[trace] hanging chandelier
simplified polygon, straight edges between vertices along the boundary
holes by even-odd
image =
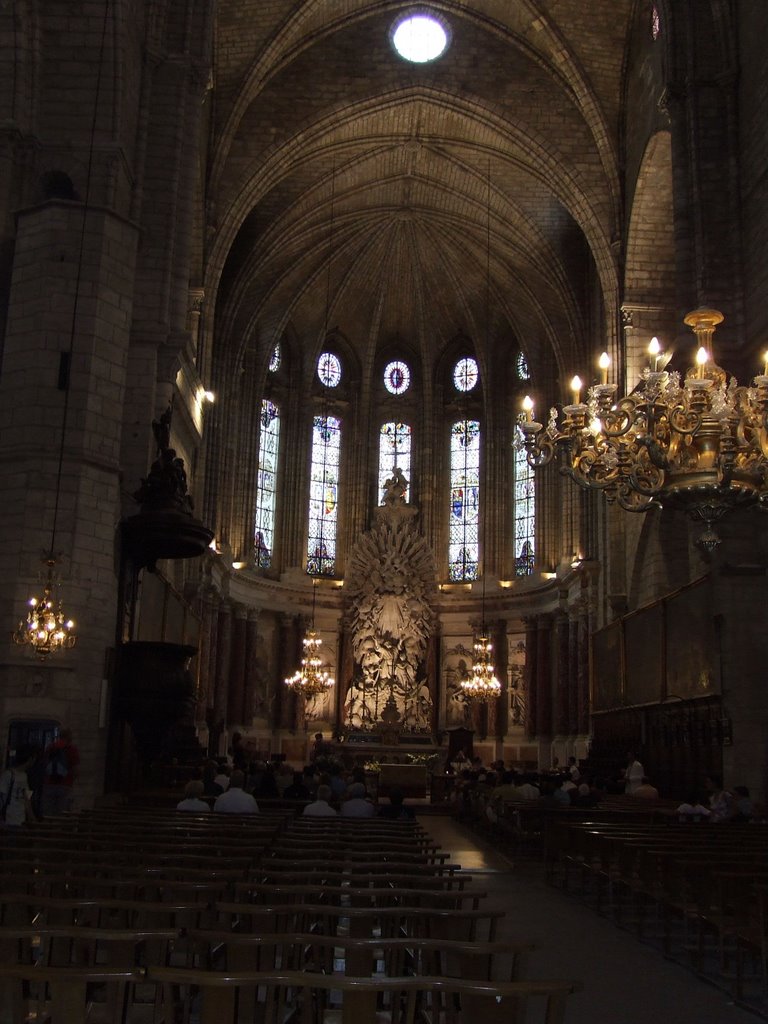
[[[328,671],[323,668],[320,652],[322,641],[315,629],[315,613],[317,580],[312,578],[312,611],[311,626],[306,632],[302,640],[303,654],[299,668],[292,676],[285,678],[284,683],[294,692],[302,695],[307,698],[315,697],[326,692],[334,686],[334,680]]]
[[[55,651],[70,649],[75,646],[77,639],[74,629],[74,622],[65,618],[61,601],[54,598],[54,582],[53,571],[56,561],[50,556],[45,562],[47,569],[47,575],[43,590],[43,596],[39,599],[34,596],[28,600],[29,610],[25,619],[20,620],[12,635],[13,643],[26,646],[42,660]]]
[[[303,655],[299,669],[292,676],[285,679],[285,684],[295,692],[303,695],[308,698],[327,692],[334,684],[334,680],[322,666],[322,661],[319,652],[322,642],[313,627],[306,632],[302,641],[303,647]]]
[[[483,514],[482,521],[483,556],[482,581],[482,613],[480,630],[474,641],[474,651],[471,673],[461,684],[463,693],[470,699],[484,703],[488,703],[500,696],[502,687],[495,674],[495,669],[492,659],[492,646],[485,625],[486,571],[486,557],[487,515]],[[485,330],[486,351],[490,349],[490,212],[491,190],[490,165],[489,160],[487,178],[486,259]],[[488,499],[487,476],[487,459],[485,463],[483,488],[487,509]]]
[[[500,681],[495,677],[495,670],[492,660],[492,645],[484,630],[476,639],[474,643],[474,654],[471,675],[461,682],[462,690],[467,697],[484,702],[488,702],[499,697],[502,689]]]
[[[533,402],[526,396],[515,445],[526,450],[528,462],[535,470],[549,464],[557,452],[561,472],[585,488],[602,490],[608,502],[637,513],[660,507],[682,510],[692,519],[706,525],[698,543],[710,553],[720,541],[712,525],[734,509],[755,505],[768,509],[768,356],[763,374],[755,377],[752,386],[741,386],[712,360],[712,340],[715,328],[725,317],[716,310],[701,308],[686,315],[684,322],[693,329],[698,345],[695,364],[684,374],[659,368],[661,353],[658,339],[653,338],[648,348],[649,360],[634,391],[617,399],[617,385],[608,382],[609,357],[604,352],[600,358],[601,383],[588,388],[586,403],[581,402],[582,383],[577,376],[572,380],[573,403],[562,408],[562,416],[552,407],[546,428],[533,419]]]

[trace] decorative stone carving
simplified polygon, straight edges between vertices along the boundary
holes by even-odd
[[[472,701],[467,696],[462,684],[471,674],[473,651],[460,642],[445,651],[444,677],[445,681],[445,723],[447,728],[472,727]]]
[[[433,603],[436,592],[436,569],[430,548],[416,528],[417,509],[403,500],[408,483],[397,468],[386,486],[383,505],[376,509],[373,528],[362,536],[351,552],[344,589],[346,600],[345,625],[351,637],[356,671],[346,697],[343,722],[347,728],[368,730],[381,729],[385,707],[389,708],[390,729],[393,706],[399,715],[399,728],[402,733],[431,732],[432,698],[423,667],[428,641],[437,624]]]

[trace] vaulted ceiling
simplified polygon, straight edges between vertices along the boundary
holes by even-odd
[[[432,366],[447,342],[461,332],[475,339],[481,361],[520,344],[534,367],[570,361],[583,343],[587,313],[595,294],[614,313],[617,291],[616,240],[621,226],[619,151],[623,73],[633,0],[485,0],[432,4],[451,28],[451,44],[441,59],[422,65],[405,63],[389,42],[395,17],[414,5],[378,0],[219,0],[211,120],[212,154],[207,183],[206,293],[216,299],[216,342],[238,359],[242,348],[289,332],[301,341],[307,369],[313,365],[326,327],[338,328],[356,349],[362,368],[398,342]]]

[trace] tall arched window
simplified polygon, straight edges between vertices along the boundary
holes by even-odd
[[[314,417],[310,485],[309,520],[307,555],[307,572],[313,575],[334,574],[336,561],[336,538],[338,519],[338,487],[340,458],[341,422],[336,417],[324,414]]]
[[[453,424],[451,430],[449,565],[449,579],[456,581],[469,581],[478,578],[479,546],[480,450],[480,423],[476,420],[462,419]]]
[[[534,472],[527,461],[525,448],[514,448],[514,540],[515,576],[528,576],[534,571],[535,561],[535,491]]]
[[[280,415],[278,405],[267,399],[263,399],[261,405],[256,504],[254,543],[255,547],[254,554],[255,565],[259,568],[267,568],[271,567],[274,535],[276,488],[280,431]]]
[[[380,427],[379,442],[379,459],[378,492],[381,497],[386,480],[392,476],[395,466],[399,467],[406,479],[410,482],[411,447],[412,433],[410,425],[398,422],[386,422]],[[410,486],[404,496],[407,503],[410,499]]]

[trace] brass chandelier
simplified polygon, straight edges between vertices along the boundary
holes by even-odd
[[[326,692],[334,686],[334,679],[327,670],[323,668],[320,652],[322,641],[315,629],[315,603],[317,581],[313,579],[312,623],[302,639],[303,653],[299,669],[291,676],[285,678],[284,682],[292,691],[307,698],[315,697]]]
[[[484,703],[488,703],[500,697],[502,686],[495,674],[495,667],[492,660],[492,646],[485,625],[486,567],[487,513],[483,513],[482,522],[483,544],[482,603],[482,612],[480,632],[476,637],[473,646],[474,653],[471,674],[461,682],[462,692],[470,699]],[[486,340],[486,351],[489,347],[490,298],[490,163],[487,178],[486,264],[485,326]],[[488,506],[487,471],[487,459],[484,466],[484,475],[483,489],[485,493],[486,511]]]
[[[20,620],[12,635],[14,643],[30,647],[42,660],[55,651],[70,649],[75,646],[77,638],[74,632],[74,621],[65,619],[61,601],[54,598],[54,578],[53,571],[56,561],[50,556],[46,561],[47,575],[42,598],[32,597],[28,600],[29,610],[25,619]]]
[[[752,386],[741,386],[711,359],[713,331],[725,319],[718,310],[699,308],[684,317],[699,342],[695,363],[682,378],[680,372],[659,369],[661,354],[657,338],[648,347],[649,362],[633,392],[617,399],[617,385],[608,382],[609,358],[604,352],[600,359],[601,383],[588,388],[586,403],[580,400],[582,384],[577,376],[571,383],[574,401],[559,412],[552,407],[546,428],[533,419],[533,401],[525,397],[515,445],[526,450],[528,463],[535,469],[548,465],[557,453],[560,470],[584,488],[602,490],[608,502],[637,513],[660,507],[683,510],[694,521],[706,524],[698,543],[710,553],[720,541],[712,525],[734,509],[755,505],[768,508],[768,358],[764,373],[755,377]]]
[[[467,697],[484,702],[489,702],[501,696],[501,684],[495,674],[495,670],[492,660],[492,645],[483,627],[481,632],[474,641],[474,653],[471,674],[461,684],[462,690]]]

